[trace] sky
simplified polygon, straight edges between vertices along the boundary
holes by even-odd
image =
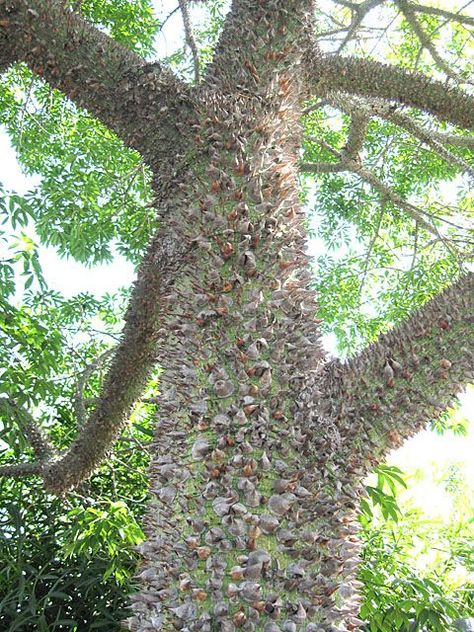
[[[454,464],[459,466],[474,483],[474,388],[466,395],[462,396],[463,407],[460,413],[471,420],[470,430],[467,437],[455,437],[449,434],[442,437],[430,431],[424,431],[405,443],[403,447],[390,455],[387,461],[407,471],[422,470],[429,471],[435,463],[438,469]],[[135,277],[132,265],[116,252],[112,263],[98,266],[90,269],[70,259],[60,259],[53,248],[40,248],[40,260],[44,274],[50,288],[56,290],[69,297],[81,292],[87,291],[99,296],[106,292],[113,292],[121,287],[130,285]],[[11,147],[7,136],[0,128],[0,180],[6,189],[24,193],[38,182],[37,178],[25,177],[22,173],[14,151]],[[449,503],[441,488],[435,486],[422,477],[418,484],[411,484],[414,502],[425,512],[437,512],[445,516],[449,513]],[[159,57],[171,54],[182,41],[182,22],[178,11],[168,22],[163,32],[158,36],[156,44]],[[166,16],[176,7],[177,1],[164,0],[155,2],[159,16]],[[320,244],[309,242],[309,251],[319,250]],[[200,19],[196,8],[193,12],[194,19]],[[329,339],[329,351],[333,351]]]

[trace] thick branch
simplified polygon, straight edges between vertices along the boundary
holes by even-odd
[[[176,138],[176,115],[183,102],[187,100],[185,86],[171,74],[154,63],[152,67],[134,53],[116,42],[65,7],[61,0],[0,0],[0,70],[17,61],[25,62],[34,72],[112,129],[128,144],[143,152],[150,144],[149,137],[152,127],[161,127],[160,132],[165,136],[172,134]]]
[[[353,112],[346,145],[342,153],[343,159],[360,160],[360,155],[366,138],[369,120],[369,117],[360,112]]]
[[[474,129],[474,98],[461,90],[450,87],[439,81],[434,80],[424,75],[374,61],[335,55],[322,55],[315,51],[310,63],[313,68],[310,89],[314,95],[325,97],[328,93],[338,91],[356,95],[389,100],[420,109],[433,115],[442,120],[466,129]]]
[[[272,93],[282,97],[281,81],[285,71],[291,70],[293,80],[299,76],[299,66],[302,53],[308,46],[312,37],[313,27],[313,0],[262,0],[258,2],[251,0],[234,0],[225,22],[212,62],[206,71],[206,82],[225,91],[247,92],[265,94],[268,99]]]
[[[69,448],[62,454],[39,462],[0,469],[0,476],[27,476],[33,474],[42,476],[46,489],[57,494],[62,494],[77,486],[90,475],[104,460],[126,424],[133,406],[142,393],[156,361],[157,346],[158,340],[170,332],[160,330],[160,315],[169,303],[173,285],[177,275],[187,262],[191,248],[188,242],[180,241],[176,232],[161,231],[152,242],[141,266],[125,319],[125,325],[121,341],[117,347],[101,392],[94,409]]]
[[[162,333],[159,329],[159,316],[176,275],[184,264],[189,245],[161,231],[152,242],[139,271],[133,294],[127,311],[122,339],[116,350],[98,401],[88,420],[80,429],[78,436],[60,459],[45,465],[43,475],[46,488],[55,493],[63,493],[75,487],[90,475],[104,460],[126,424],[133,406],[142,393],[156,361],[157,342]]]
[[[41,464],[37,463],[21,463],[10,465],[0,466],[0,477],[19,478],[28,477],[33,475],[36,476],[42,476],[42,468]]]
[[[385,453],[421,429],[450,405],[457,394],[474,379],[474,273],[469,273],[419,310],[409,319],[386,334],[381,335],[377,343],[373,344],[358,356],[346,363],[335,361],[328,366],[326,378],[328,403],[332,413],[337,415],[341,429],[346,437],[347,458],[353,465],[382,459]]]
[[[449,145],[460,147],[466,147],[474,150],[474,137],[470,136],[462,136],[445,133],[432,130],[431,129],[430,133],[435,139],[442,143]]]

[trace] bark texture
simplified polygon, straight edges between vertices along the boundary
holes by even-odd
[[[200,86],[185,86],[163,69],[149,66],[68,11],[56,0],[0,0],[0,65],[22,61],[114,129],[126,143],[139,149],[152,167],[161,229],[152,241],[139,272],[126,318],[126,325],[97,406],[67,453],[0,472],[12,476],[42,474],[47,488],[60,494],[74,487],[97,467],[119,434],[157,359],[164,368],[150,477],[150,503],[145,522],[148,539],[141,547],[140,591],[133,597],[132,614],[125,625],[131,630],[318,632],[357,630],[357,504],[363,476],[376,461],[450,403],[452,396],[472,378],[473,276],[464,279],[349,363],[327,362],[322,351],[310,270],[305,252],[305,232],[297,185],[301,106],[308,93],[324,98],[329,90],[401,101],[469,129],[474,125],[471,97],[459,91],[447,91],[441,98],[438,83],[380,65],[314,54],[311,68],[312,0],[234,0],[214,58]],[[358,153],[366,121],[354,128],[346,152]],[[49,456],[43,435],[28,424],[40,458]],[[166,170],[158,167],[165,156],[169,159]]]

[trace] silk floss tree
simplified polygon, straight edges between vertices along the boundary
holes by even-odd
[[[457,393],[473,379],[473,275],[459,272],[456,281],[349,361],[330,360],[322,349],[318,304],[306,244],[306,225],[299,196],[298,174],[353,173],[378,192],[388,215],[394,208],[425,237],[454,249],[462,238],[443,231],[443,224],[400,194],[363,163],[363,147],[372,119],[377,116],[410,133],[456,170],[472,175],[473,168],[453,146],[473,147],[474,103],[463,78],[442,58],[424,28],[422,17],[436,16],[472,26],[472,17],[400,0],[392,4],[449,81],[346,54],[343,49],[371,11],[383,2],[340,2],[352,18],[337,52],[321,51],[322,7],[314,0],[234,0],[226,16],[210,64],[200,67],[186,0],[180,0],[186,39],[195,59],[194,81],[186,82],[158,63],[149,63],[82,18],[79,7],[55,0],[0,0],[0,69],[19,61],[115,132],[127,146],[139,151],[152,173],[158,229],[141,263],[126,314],[124,330],[96,403],[68,449],[59,453],[46,432],[28,416],[23,425],[37,460],[1,467],[3,477],[40,476],[48,493],[65,494],[93,474],[118,438],[156,363],[163,367],[150,474],[150,493],[137,594],[131,597],[132,616],[123,624],[131,630],[310,632],[358,629],[358,505],[364,477],[384,456],[448,407]],[[350,122],[344,147],[335,147],[319,136],[303,137],[302,119],[327,106],[343,112]]]

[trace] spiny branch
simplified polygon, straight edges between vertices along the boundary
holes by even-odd
[[[96,405],[79,431],[77,437],[63,454],[40,462],[0,470],[6,476],[27,476],[33,474],[40,474],[48,491],[58,494],[62,494],[74,488],[89,476],[100,465],[126,425],[132,408],[142,393],[156,361],[156,345],[160,335],[159,316],[168,292],[189,251],[188,245],[162,231],[152,242],[142,263],[132,297],[125,318],[125,324],[121,341],[117,347]]]
[[[433,115],[439,119],[469,130],[474,130],[474,100],[472,96],[456,88],[448,87],[443,83],[419,73],[409,72],[401,68],[369,60],[335,55],[323,55],[314,47],[307,59],[308,72],[311,77],[308,86],[312,95],[323,98],[334,92],[343,92],[353,95],[382,99],[417,108]]]
[[[272,81],[272,77],[282,77],[285,68],[295,68],[312,38],[314,27],[314,0],[262,0],[258,3],[253,0],[240,0],[232,3],[216,48],[213,61],[207,68],[205,81],[214,87],[241,94],[247,91],[253,94],[263,91],[263,86],[268,86],[272,92],[278,91],[279,81]]]
[[[435,130],[430,130],[430,134],[437,140],[442,143],[449,145],[474,149],[474,137],[468,136],[461,136],[447,133],[439,132]]]
[[[380,461],[389,450],[398,446],[451,405],[455,396],[474,379],[474,274],[469,273],[442,293],[428,302],[409,319],[386,334],[359,355],[347,362],[334,361],[326,368],[326,405],[338,418],[348,439],[344,445],[349,469],[363,463]],[[334,409],[338,401],[339,410]]]
[[[0,477],[16,478],[20,478],[32,476],[42,476],[43,469],[41,463],[21,463],[12,465],[0,466]]]
[[[369,121],[369,117],[363,112],[354,112],[351,118],[351,123],[347,140],[345,147],[341,153],[342,160],[355,160],[360,161],[360,156],[367,133]]]
[[[0,412],[4,412],[8,417],[14,418],[28,442],[33,450],[35,455],[40,461],[54,457],[57,452],[50,442],[47,436],[38,423],[27,409],[11,399],[4,398],[0,398]]]
[[[79,427],[84,425],[87,419],[86,402],[84,398],[84,388],[94,371],[114,353],[114,348],[107,350],[96,358],[88,365],[85,368],[82,372],[76,383],[74,401],[74,408],[76,416],[76,420]]]

